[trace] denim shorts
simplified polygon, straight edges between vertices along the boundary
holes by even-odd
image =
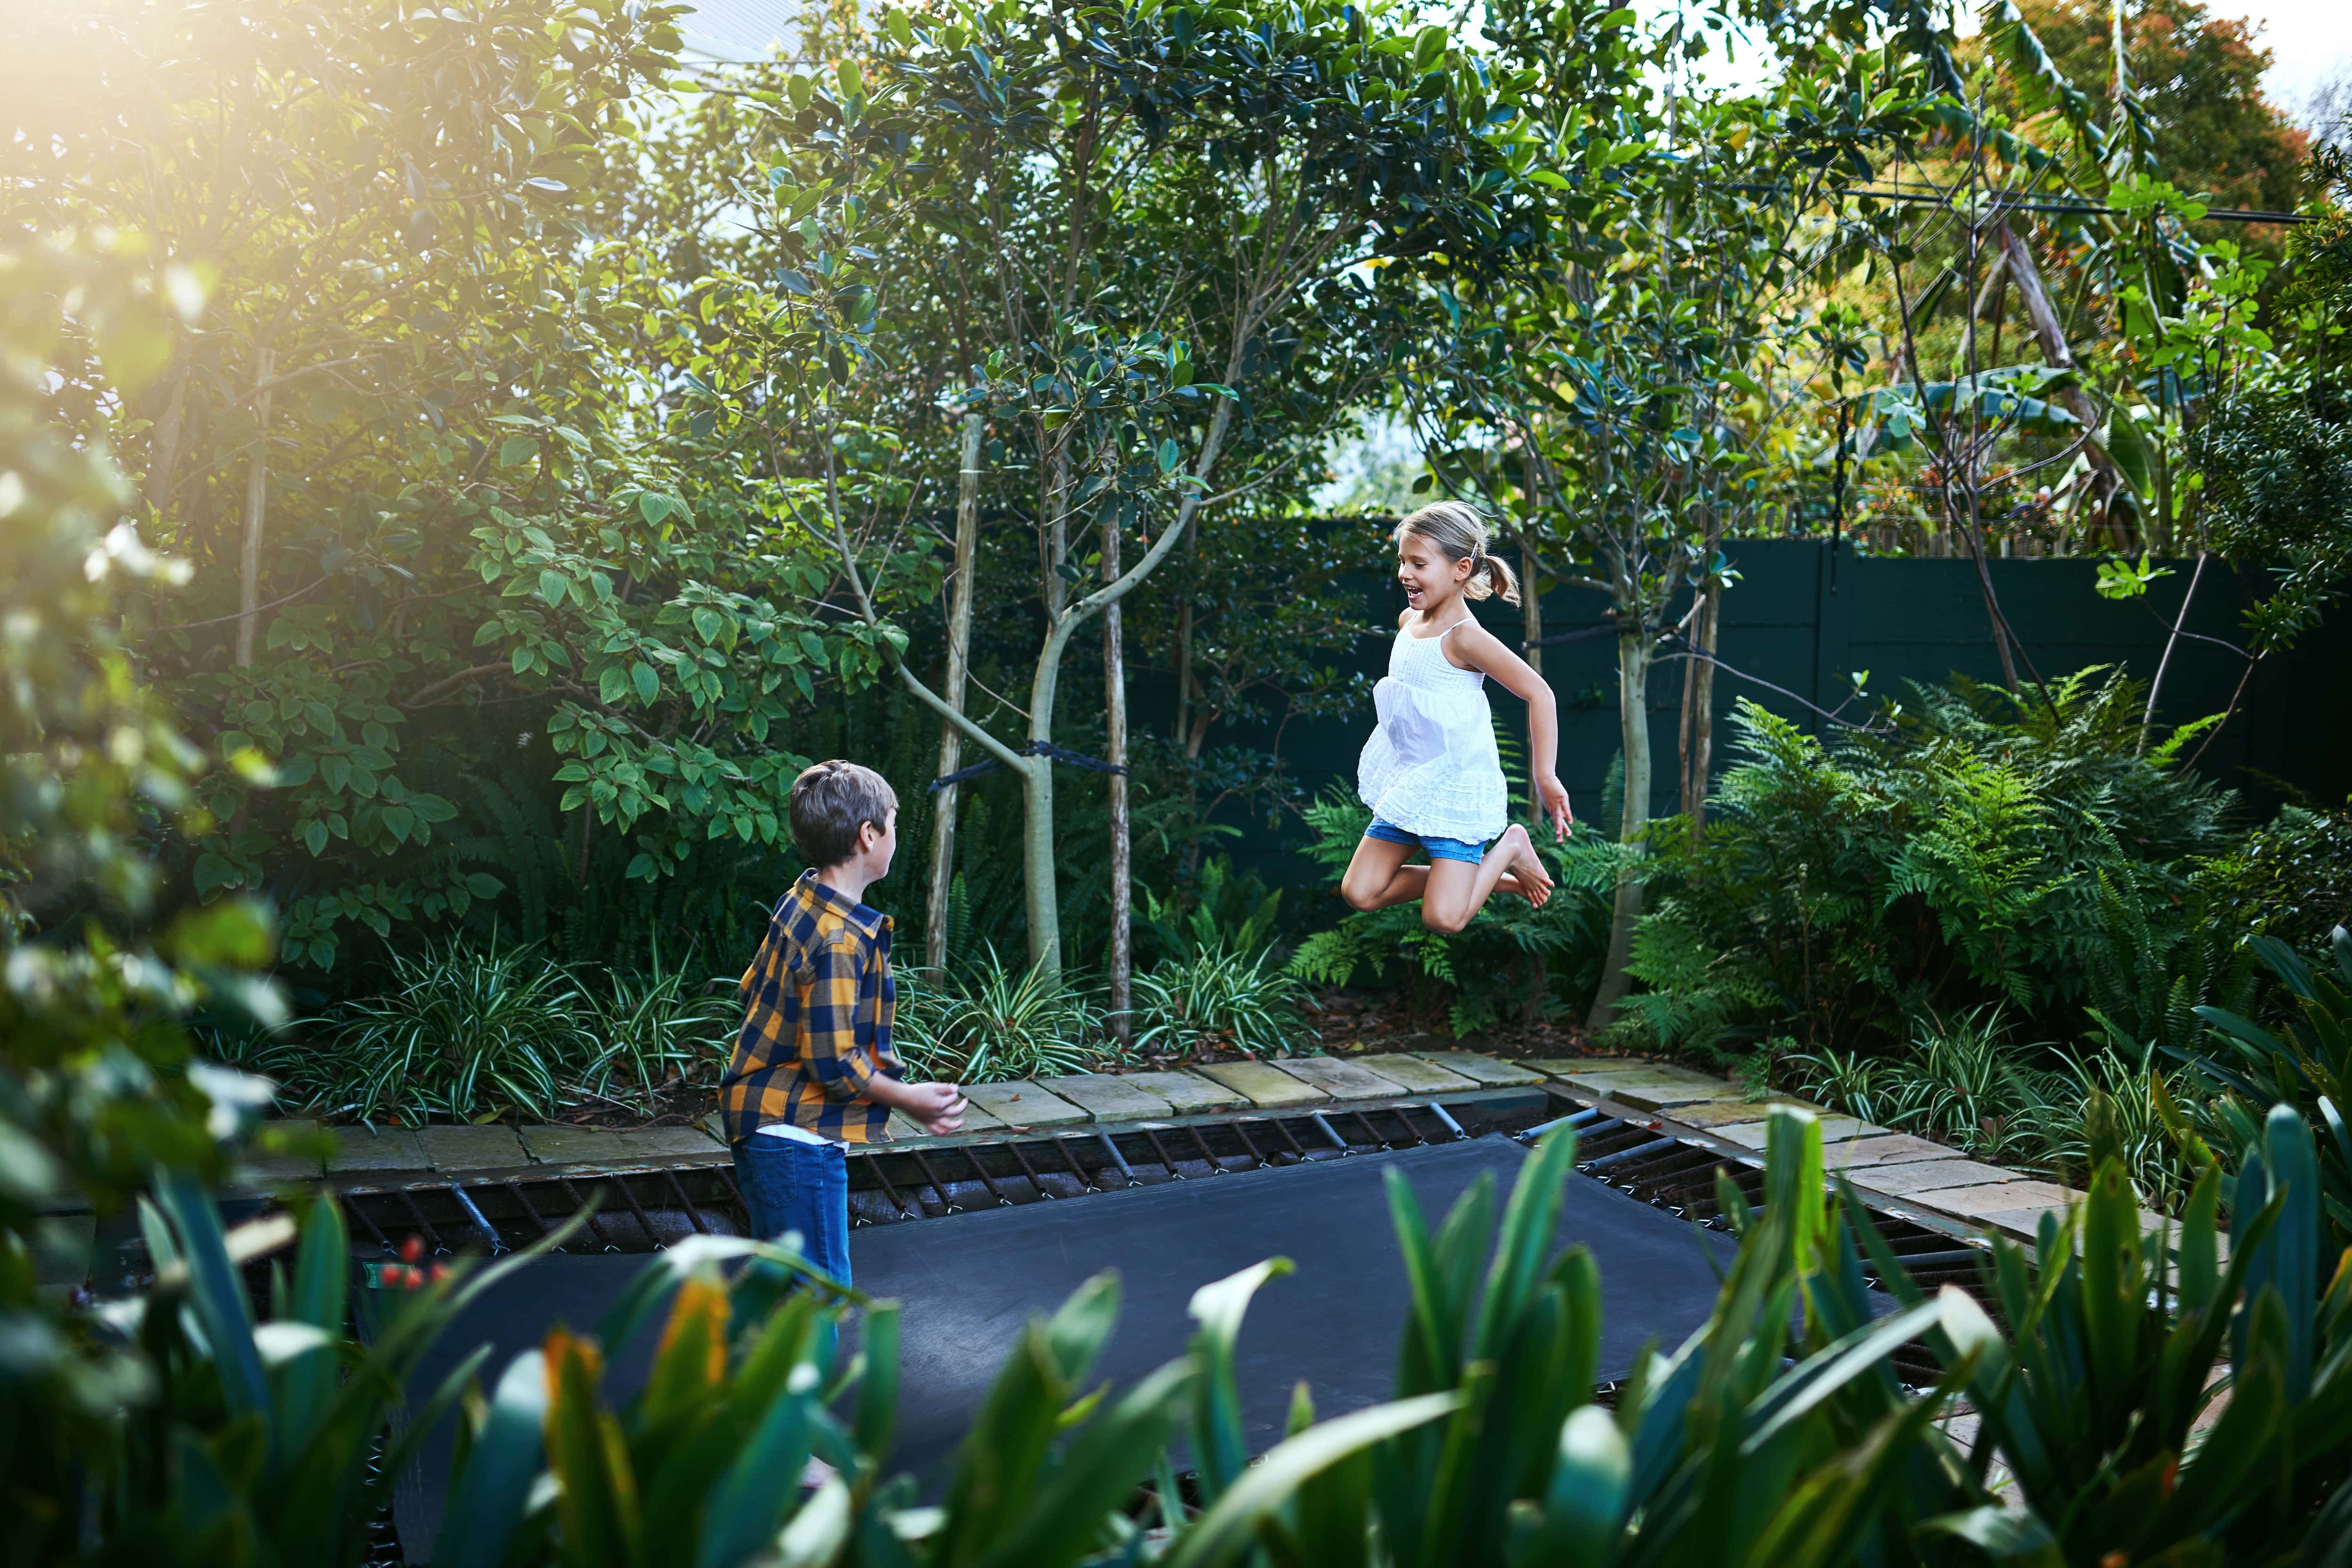
[[[1480,844],[1442,837],[1415,835],[1375,816],[1364,837],[1382,841],[1423,848],[1433,861],[1441,858],[1477,865],[1483,861],[1484,847]]]

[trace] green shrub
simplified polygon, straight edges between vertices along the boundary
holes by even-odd
[[[1036,969],[1011,970],[991,948],[984,963],[967,966],[961,978],[901,970],[893,1044],[912,1075],[945,1081],[982,1082],[1086,1070],[1116,1058],[1117,1045],[1104,1037],[1099,1005],[1066,971],[1058,982]]]
[[[2321,1129],[2318,1158],[2332,1250],[2352,1247],[2352,1134],[2345,1120],[2352,1111],[2352,931],[2339,925],[2331,935],[2332,974],[2306,964],[2293,948],[2275,937],[2258,938],[2252,945],[2287,993],[2288,1004],[2275,1030],[2222,1008],[2200,1007],[2200,1015],[2214,1027],[2202,1050],[2183,1054],[2198,1071],[2228,1091],[2213,1109],[2219,1142],[2244,1165],[2244,1152],[2258,1148],[2265,1107],[2287,1104]]]
[[[1904,1052],[1877,1058],[1828,1049],[1791,1056],[1804,1093],[1863,1120],[1943,1142],[1975,1158],[2082,1182],[2103,1149],[2121,1162],[2142,1202],[2168,1210],[2178,1209],[2196,1172],[2185,1161],[2165,1110],[2180,1090],[2157,1068],[2153,1047],[2132,1053],[2099,1046],[2074,1055],[2049,1046],[2013,1047],[1999,1008],[1988,1006],[1950,1020],[1927,1019]]]
[[[2226,847],[2231,795],[2178,769],[2175,754],[2188,730],[2137,755],[2144,687],[2092,668],[2021,697],[1960,680],[1948,689],[1914,686],[1911,704],[1884,730],[1823,742],[1750,702],[1738,705],[1739,761],[1720,781],[1704,843],[1693,847],[1680,818],[1653,826],[1652,989],[1670,998],[1648,1006],[1665,1044],[1686,1043],[1697,1025],[1718,1038],[1786,1028],[1811,1049],[1881,1050],[1906,1038],[1912,1017],[1962,1015],[1993,1004],[2030,1016],[2049,1034],[2074,1034],[2095,971],[2115,971],[2116,900],[2169,910],[2205,858]]]
[[[574,1078],[606,1058],[605,1042],[583,1017],[592,1005],[572,974],[533,949],[488,947],[456,939],[394,958],[385,994],[348,1004],[335,1015],[296,1026],[304,1038],[263,1047],[255,1063],[324,1115],[419,1124],[435,1115],[469,1121],[502,1116],[541,1121],[555,1114]]]
[[[656,1113],[656,1092],[671,1083],[715,1084],[728,1063],[743,1017],[734,994],[708,994],[708,982],[685,966],[664,967],[656,942],[645,971],[605,971],[600,984],[583,982],[580,987],[581,1021],[594,1041],[596,1053],[579,1074],[579,1089],[610,1100],[625,1100],[649,1117]]]
[[[1304,1011],[1315,1005],[1305,983],[1286,971],[1269,946],[1246,956],[1216,944],[1195,949],[1189,957],[1168,959],[1134,978],[1133,1047],[1138,1055],[1186,1058],[1204,1050],[1233,1049],[1255,1056],[1285,1055],[1319,1034],[1306,1024]]]
[[[1188,898],[1172,893],[1165,902],[1148,889],[1143,891],[1144,915],[1139,934],[1146,937],[1155,960],[1188,960],[1207,950],[1221,949],[1238,953],[1255,952],[1274,939],[1283,889],[1268,889],[1257,870],[1235,878],[1228,855],[1209,858]]]
[[[1290,973],[1315,984],[1348,985],[1360,974],[1387,979],[1395,962],[1417,1008],[1444,1014],[1457,1036],[1472,1033],[1514,1016],[1525,1018],[1580,1005],[1597,983],[1608,933],[1607,890],[1612,888],[1623,852],[1580,824],[1566,845],[1539,843],[1538,847],[1558,883],[1552,899],[1541,910],[1511,895],[1496,895],[1465,931],[1451,935],[1430,931],[1422,922],[1419,906],[1408,903],[1370,912],[1348,910],[1330,927],[1301,942],[1290,962]],[[1335,887],[1370,821],[1370,813],[1346,789],[1335,786],[1304,813],[1316,837],[1306,852],[1328,868]]]

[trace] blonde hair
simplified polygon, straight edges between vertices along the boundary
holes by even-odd
[[[1408,534],[1426,542],[1451,561],[1469,560],[1473,571],[1465,586],[1465,596],[1475,601],[1498,593],[1507,604],[1518,605],[1521,600],[1520,584],[1511,565],[1491,551],[1490,532],[1483,514],[1466,502],[1444,500],[1423,507],[1404,518],[1395,530],[1394,542],[1401,545]]]

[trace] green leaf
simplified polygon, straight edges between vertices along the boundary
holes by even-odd
[[[1280,1444],[1243,1474],[1224,1495],[1189,1527],[1159,1561],[1160,1568],[1217,1568],[1236,1559],[1252,1544],[1258,1526],[1286,1502],[1299,1487],[1331,1466],[1391,1437],[1445,1417],[1462,1406],[1463,1395],[1449,1390],[1379,1405],[1327,1422]]]
[[[637,509],[646,523],[650,525],[659,525],[670,513],[676,505],[669,496],[648,491],[640,494],[637,500]]]
[[[656,701],[659,692],[659,682],[656,670],[648,664],[640,660],[631,666],[630,676],[641,702],[650,705]]]
[[[599,700],[606,706],[617,705],[627,693],[629,685],[627,672],[618,664],[606,667],[599,676]]]
[[[560,605],[563,603],[569,584],[562,574],[551,568],[541,570],[540,575],[539,591],[541,597],[551,605]]]
[[[330,834],[324,820],[314,818],[303,826],[303,837],[306,845],[314,857],[323,853],[329,841]]]
[[[506,437],[500,445],[498,460],[500,467],[514,467],[534,459],[540,451],[537,440],[530,437],[518,435]]]

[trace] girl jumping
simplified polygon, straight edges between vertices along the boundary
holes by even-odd
[[[1395,532],[1399,578],[1408,596],[1385,678],[1375,688],[1378,724],[1360,760],[1359,795],[1375,815],[1342,879],[1341,895],[1360,911],[1420,900],[1424,926],[1442,932],[1459,932],[1498,889],[1521,895],[1539,908],[1550,896],[1553,883],[1524,827],[1507,823],[1507,792],[1483,683],[1489,675],[1528,704],[1533,788],[1558,840],[1566,837],[1570,817],[1569,798],[1555,772],[1559,724],[1552,692],[1540,675],[1474,619],[1465,601],[1499,593],[1508,604],[1520,602],[1520,587],[1509,564],[1489,552],[1486,523],[1473,507],[1444,500],[1405,517]],[[1426,852],[1427,866],[1404,864],[1416,849]]]

